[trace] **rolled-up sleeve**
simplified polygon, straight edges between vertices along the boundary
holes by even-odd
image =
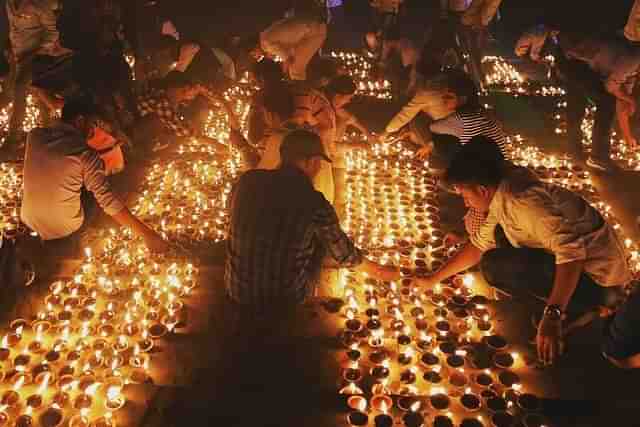
[[[338,218],[335,211],[328,201],[324,200],[314,217],[313,221],[316,231],[316,235],[323,243],[329,253],[340,266],[346,268],[354,267],[362,263],[363,256],[360,250],[355,246],[353,242],[344,232],[340,227]]]
[[[83,181],[85,186],[94,196],[99,205],[104,211],[108,215],[112,216],[122,211],[125,207],[121,200],[113,193],[110,185],[107,180],[103,161],[95,151],[88,151],[82,155],[83,173]]]

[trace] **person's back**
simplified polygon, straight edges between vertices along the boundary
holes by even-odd
[[[36,128],[28,135],[24,166],[24,191],[21,214],[22,221],[39,234],[43,240],[59,239],[70,235],[82,226],[84,219],[84,214],[80,199],[82,187],[95,188],[102,186],[104,178],[103,163],[97,153],[88,147],[82,135],[73,127],[64,123],[59,123],[50,128]],[[123,205],[109,193],[95,195],[106,206],[111,206],[113,211],[118,211]],[[92,170],[103,170],[102,174],[89,173]]]
[[[235,187],[231,202],[231,220],[226,271],[226,286],[230,296],[238,303],[266,307],[275,303],[284,304],[303,300],[310,290],[308,283],[319,269],[320,255],[316,247],[313,215],[329,203],[314,189],[310,179],[293,166],[274,170],[252,170],[242,176]]]

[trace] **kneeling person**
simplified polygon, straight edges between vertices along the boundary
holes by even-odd
[[[566,313],[602,312],[603,308],[615,309],[624,297],[623,287],[632,280],[624,249],[615,232],[596,209],[578,195],[561,187],[542,182],[527,169],[514,166],[495,155],[498,147],[491,143],[479,141],[462,147],[446,172],[446,180],[457,188],[468,207],[488,213],[486,221],[471,238],[469,243],[434,275],[420,282],[424,285],[431,286],[479,263],[488,284],[519,298],[525,298],[535,304],[539,302],[546,305],[537,332],[538,355],[545,363],[551,363],[562,351],[563,320]]]
[[[314,189],[312,179],[319,172],[322,161],[329,161],[319,137],[310,131],[298,130],[287,134],[280,148],[281,166],[274,170],[253,170],[246,173],[240,178],[233,191],[230,201],[231,222],[227,250],[225,279],[228,296],[235,303],[257,313],[271,313],[297,305],[313,294],[325,251],[342,267],[354,268],[386,280],[399,279],[399,273],[377,265],[366,260],[340,227],[336,212],[322,194]]]

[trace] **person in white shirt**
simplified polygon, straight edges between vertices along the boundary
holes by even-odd
[[[466,206],[487,213],[487,219],[466,245],[438,271],[428,278],[417,280],[420,286],[431,287],[479,263],[485,278],[490,285],[517,298],[546,306],[536,334],[539,358],[548,365],[561,354],[563,346],[563,318],[565,314],[604,313],[616,309],[624,297],[624,288],[632,279],[624,248],[615,231],[596,209],[578,195],[564,188],[541,182],[530,170],[516,167],[499,156],[497,145],[478,141],[462,147],[447,170],[445,179],[463,198]]]
[[[6,90],[10,98],[6,100],[15,103],[9,121],[9,135],[13,143],[13,149],[17,148],[18,144],[24,141],[25,134],[22,128],[26,110],[27,89],[31,83],[32,79],[34,58],[45,56],[58,57],[70,54],[70,50],[62,47],[58,30],[56,24],[56,17],[60,7],[59,0],[7,0],[5,5],[8,19],[11,54],[11,72]]]
[[[327,24],[315,18],[303,16],[295,16],[276,21],[269,27],[259,34],[259,45],[252,55],[259,56],[265,55],[273,58],[279,57],[282,61],[283,70],[291,80],[306,80],[307,66],[313,57],[325,43],[327,36]]]

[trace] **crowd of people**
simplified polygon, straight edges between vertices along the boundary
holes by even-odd
[[[537,324],[537,347],[541,361],[551,365],[563,352],[565,331],[585,317],[608,317],[602,345],[605,357],[619,367],[640,367],[640,338],[636,329],[638,294],[628,292],[632,278],[619,237],[601,214],[574,192],[540,181],[531,171],[514,166],[505,157],[508,140],[498,119],[479,102],[484,80],[481,59],[500,0],[441,0],[441,15],[419,36],[402,34],[403,0],[372,0],[372,28],[362,36],[363,48],[381,75],[387,74],[393,56],[405,70],[404,105],[377,136],[349,109],[358,88],[345,69],[323,52],[336,2],[300,1],[283,17],[251,37],[210,46],[201,41],[184,38],[159,1],[80,0],[76,1],[6,0],[10,26],[8,55],[11,71],[4,81],[4,103],[14,103],[2,156],[24,161],[24,193],[20,217],[52,253],[77,252],[96,217],[96,207],[143,239],[151,251],[166,251],[171,245],[133,215],[112,188],[103,150],[96,150],[97,141],[109,141],[108,151],[121,148],[128,157],[160,155],[179,139],[196,137],[222,151],[227,148],[204,134],[203,120],[210,108],[225,108],[231,123],[230,144],[242,152],[248,170],[236,181],[229,203],[230,222],[224,283],[230,307],[266,322],[313,296],[326,255],[339,267],[355,269],[380,280],[393,281],[401,277],[396,268],[370,262],[341,228],[335,206],[336,177],[347,151],[368,149],[368,141],[398,139],[413,145],[419,158],[427,160],[440,181],[442,190],[460,194],[469,210],[464,219],[468,236],[460,250],[438,271],[416,281],[426,290],[478,264],[488,283],[502,295],[526,300],[542,308]],[[555,23],[544,23],[523,34],[515,46],[515,54],[541,62],[548,53],[555,54],[557,77],[567,86],[570,149],[575,156],[581,154],[581,118],[589,97],[597,105],[592,152],[586,165],[601,171],[611,170],[609,136],[615,115],[626,144],[637,145],[630,120],[638,109],[632,91],[640,65],[638,17],[640,10],[637,1],[623,35],[597,36],[565,31]],[[260,88],[251,103],[247,138],[222,92],[247,72]],[[22,127],[29,92],[43,108],[44,124],[25,135]],[[350,126],[363,135],[364,144],[345,143],[343,137]]]

